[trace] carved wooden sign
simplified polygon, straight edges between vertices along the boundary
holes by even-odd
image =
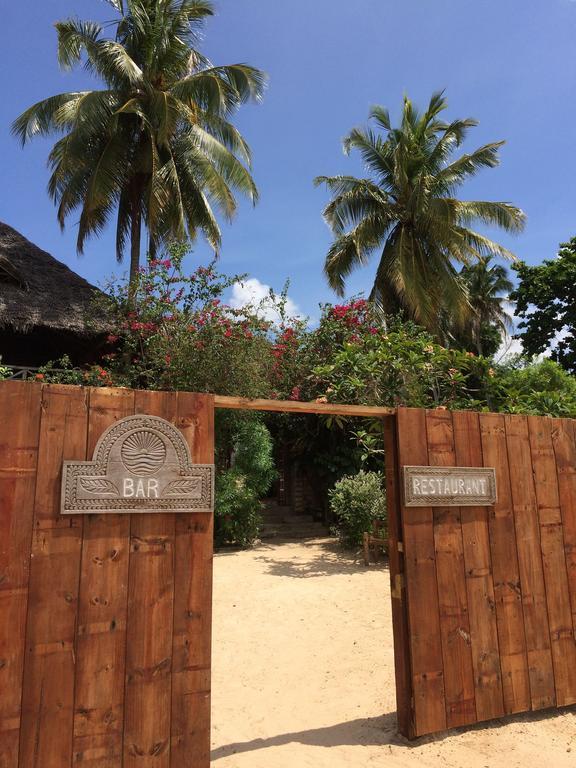
[[[495,468],[456,467],[404,466],[404,502],[406,507],[427,506],[489,506],[494,504],[497,498]]]
[[[192,463],[189,448],[180,431],[169,422],[159,417],[144,415],[135,415],[120,420],[104,432],[96,446],[92,462],[65,461],[63,468],[61,506],[61,514],[173,512],[177,513],[212,512],[214,504],[214,466]]]

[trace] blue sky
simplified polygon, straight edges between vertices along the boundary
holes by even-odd
[[[208,23],[202,50],[216,63],[248,62],[265,70],[271,78],[263,105],[244,107],[236,121],[253,149],[255,177],[262,197],[256,208],[243,204],[233,226],[225,226],[220,268],[228,273],[242,272],[279,290],[290,277],[290,296],[304,313],[317,316],[317,303],[334,299],[324,280],[321,267],[331,237],[320,215],[327,193],[311,185],[317,174],[363,173],[357,160],[344,157],[340,141],[352,126],[364,123],[370,105],[379,102],[398,114],[404,92],[423,105],[434,90],[445,88],[450,106],[448,117],[476,117],[481,125],[472,131],[468,147],[506,138],[499,169],[486,171],[461,191],[464,198],[509,200],[525,210],[529,223],[522,236],[499,239],[532,264],[555,255],[558,243],[576,234],[576,57],[574,50],[576,3],[571,0],[387,0],[217,0],[217,16]],[[101,238],[90,240],[81,259],[75,253],[75,217],[71,218],[62,236],[46,191],[46,158],[51,142],[37,140],[22,150],[9,132],[10,121],[31,103],[58,92],[94,87],[85,72],[62,73],[57,66],[54,22],[72,15],[102,20],[112,18],[114,12],[100,0],[46,0],[34,3],[6,3],[2,9],[0,63],[4,84],[0,116],[0,152],[3,176],[0,218],[94,283],[125,269],[115,264],[112,229]],[[349,280],[350,294],[371,288],[371,269]],[[192,257],[194,262],[207,262],[210,250],[199,242]]]

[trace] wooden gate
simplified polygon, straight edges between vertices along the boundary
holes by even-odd
[[[63,768],[80,765],[95,768],[206,768],[209,764],[212,516],[208,514],[161,514],[60,516],[60,484],[63,459],[90,459],[99,436],[116,420],[139,412],[159,416],[177,425],[187,440],[195,463],[213,463],[213,397],[206,395],[142,392],[6,382],[0,384],[0,768]]]
[[[176,423],[187,440],[195,463],[213,463],[213,406],[382,417],[385,427],[393,618],[399,731],[410,738],[509,714],[576,703],[576,434],[574,422],[547,418],[454,412],[247,400],[186,393],[168,393],[2,382],[0,386],[0,768],[209,768],[212,543],[211,514],[95,514],[66,517],[59,515],[62,461],[90,459],[100,435],[117,420],[140,412]],[[494,507],[405,507],[400,486],[403,465],[495,468],[498,494]]]
[[[576,703],[576,441],[575,422],[566,419],[437,410],[399,409],[394,423],[388,420],[386,430],[390,525],[390,551],[399,729],[409,738],[510,714]],[[494,467],[497,480],[497,501],[494,507],[405,507],[401,492],[401,468],[406,465],[431,466]]]

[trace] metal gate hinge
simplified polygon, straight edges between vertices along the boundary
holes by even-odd
[[[392,589],[391,594],[392,598],[402,600],[402,591],[404,587],[404,578],[403,574],[396,574],[394,580],[394,585]]]

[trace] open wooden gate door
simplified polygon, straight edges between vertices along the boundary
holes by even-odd
[[[399,730],[409,738],[520,712],[576,703],[576,434],[574,421],[539,417],[399,408],[396,419],[385,420],[390,524],[390,565],[392,584]],[[403,486],[403,467],[413,465],[421,467],[494,467],[498,497],[492,506],[407,506]]]
[[[186,440],[194,463],[213,463],[213,397],[208,395],[86,388],[3,381],[0,394],[0,768],[63,768],[80,765],[95,768],[209,768],[212,539],[212,515],[208,513],[104,514],[60,515],[63,460],[88,461],[104,431],[119,420],[137,413],[158,416],[175,425]]]

